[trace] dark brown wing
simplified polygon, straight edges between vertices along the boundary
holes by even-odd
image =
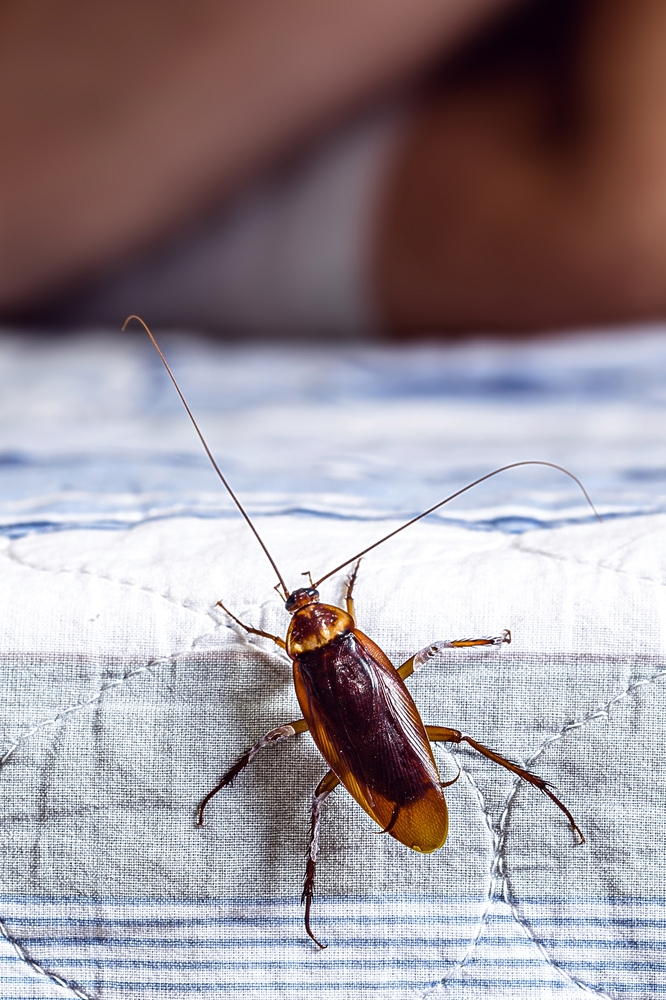
[[[424,852],[434,851],[445,842],[448,826],[448,814],[431,748],[417,709],[405,685],[385,655],[368,637],[356,630],[344,634],[321,648],[299,656],[294,661],[294,679],[298,699],[315,742],[326,761],[361,807],[384,829],[408,847]]]

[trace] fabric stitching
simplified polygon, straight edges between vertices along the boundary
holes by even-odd
[[[216,629],[221,625],[241,638],[242,645],[250,647],[265,656],[275,652],[279,654],[282,652],[278,646],[275,651],[270,647],[266,648],[258,643],[254,637],[239,629],[233,624],[223,620],[223,613],[217,613],[217,605],[207,609],[174,598],[169,595],[146,586],[139,586],[129,581],[123,581],[112,576],[83,568],[71,569],[63,568],[53,569],[32,564],[21,558],[7,546],[0,554],[24,567],[38,572],[49,573],[55,575],[63,573],[75,575],[85,575],[108,582],[124,588],[158,597],[175,606],[196,614],[206,615],[216,624]],[[279,658],[291,662],[285,654]],[[269,602],[264,602],[259,608],[263,609]],[[4,760],[0,757],[0,768]]]
[[[67,982],[56,974],[49,971],[37,961],[30,957],[28,953],[16,939],[11,935],[2,919],[0,919],[0,933],[14,951],[18,958],[40,976],[47,979],[60,988],[66,991],[80,1000],[94,1000],[90,995],[84,992],[77,987]]]
[[[516,779],[504,805],[498,824],[497,870],[501,877],[501,887],[502,897],[508,905],[515,920],[523,929],[545,959],[564,979],[585,992],[609,1000],[614,1000],[605,990],[591,986],[565,970],[548,952],[536,936],[528,922],[520,914],[517,903],[512,896],[509,884],[510,877],[503,852],[510,812],[522,783],[520,779]],[[567,734],[579,732],[593,721],[602,718],[608,719],[611,709],[622,700],[629,697],[639,688],[650,684],[666,676],[666,667],[648,677],[630,681],[624,689],[610,699],[602,706],[587,713],[583,718],[565,725],[560,730],[543,741],[541,745],[525,762],[525,767],[530,768],[550,746],[562,740]]]
[[[12,547],[8,546],[0,552],[5,557],[23,567],[39,572],[55,575],[61,574],[84,575],[115,584],[117,586],[159,597],[171,604],[196,614],[205,614],[213,620],[218,621],[212,610],[198,607],[192,603],[185,602],[155,589],[119,579],[107,574],[84,568],[71,569],[67,568],[60,568],[54,569],[33,564],[22,558],[12,551]]]
[[[132,668],[120,677],[106,683],[94,694],[87,698],[76,702],[61,710],[51,717],[40,722],[25,732],[13,742],[0,758],[0,770],[16,750],[21,745],[42,729],[56,724],[70,714],[95,703],[108,691],[125,683],[140,674],[145,672],[152,673],[152,668],[166,664],[174,664],[181,658],[189,655],[202,642],[215,634],[224,623],[216,620],[214,629],[201,634],[193,639],[189,648],[181,652],[161,657],[152,658],[144,665]],[[215,621],[213,614],[209,613],[211,618]]]
[[[512,544],[515,551],[542,556],[558,561],[575,565],[596,569],[601,569],[619,576],[624,576],[633,580],[656,584],[661,587],[666,586],[666,581],[653,576],[632,572],[626,569],[609,565],[600,561],[591,561],[580,557],[553,552],[522,544],[519,539]]]
[[[421,994],[421,1000],[424,1000],[446,985],[447,981],[464,967],[473,954],[479,942],[486,924],[487,919],[495,897],[495,880],[496,854],[498,835],[479,785],[468,771],[461,767],[462,772],[474,791],[486,826],[490,834],[493,853],[489,870],[488,887],[482,913],[478,919],[475,933],[462,956],[441,979],[428,988],[425,993]]]
[[[591,986],[569,973],[550,955],[521,914],[509,888],[509,876],[504,851],[509,815],[522,781],[517,777],[506,799],[498,821],[495,826],[487,809],[480,789],[470,774],[464,770],[465,776],[475,788],[482,813],[491,833],[494,849],[491,867],[491,880],[484,910],[480,918],[475,936],[464,955],[442,979],[421,995],[421,1000],[427,998],[445,986],[455,973],[460,971],[472,956],[482,937],[493,902],[500,899],[507,903],[514,919],[537,949],[547,964],[555,970],[567,982],[585,993],[607,1000],[614,1000],[605,990]],[[613,706],[631,695],[639,688],[650,684],[666,676],[666,667],[648,677],[629,681],[626,687],[602,706],[589,712],[581,719],[567,724],[560,730],[546,739],[541,745],[525,762],[525,768],[530,768],[550,746],[563,739],[565,735],[579,731],[598,718],[607,718]]]
[[[17,739],[10,746],[0,758],[0,769],[6,763],[16,750],[20,746],[43,728],[56,724],[70,714],[95,703],[106,691],[119,686],[141,673],[146,672],[152,672],[151,666],[163,663],[163,659],[153,659],[147,664],[127,671],[124,675],[105,684],[94,694],[90,697],[74,703],[58,712],[50,718],[40,722],[26,731]]]
[[[219,627],[219,622],[213,631],[204,633],[192,640],[189,649],[169,656],[151,659],[148,663],[128,671],[121,677],[102,686],[98,692],[91,697],[73,704],[55,715],[51,719],[45,720],[22,735],[9,749],[0,760],[0,769],[20,745],[32,737],[35,733],[49,725],[54,725],[74,712],[85,708],[99,700],[106,692],[122,685],[133,677],[145,672],[153,674],[153,668],[159,665],[174,664],[180,659],[191,654],[197,645],[215,633]],[[60,988],[65,989],[81,1000],[93,1000],[91,995],[85,993],[48,970],[38,962],[30,957],[19,941],[12,936],[5,923],[0,916],[0,933],[11,946],[19,958],[24,962],[37,974],[48,979]]]

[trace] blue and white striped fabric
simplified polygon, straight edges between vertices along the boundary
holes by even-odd
[[[330,947],[320,953],[304,934],[299,903],[312,790],[326,769],[307,734],[268,750],[212,805],[205,828],[194,826],[196,804],[234,758],[269,728],[298,717],[287,658],[267,641],[243,634],[215,604],[221,598],[242,619],[281,635],[288,619],[274,590],[270,568],[214,479],[164,374],[140,334],[37,341],[7,335],[0,343],[0,597],[3,613],[0,928],[0,995],[4,998],[221,998],[443,1000],[662,997],[666,990],[666,832],[662,770],[666,723],[666,336],[657,329],[503,346],[479,343],[462,347],[272,349],[225,347],[182,337],[163,344],[223,468],[247,503],[291,587],[306,569],[320,575],[428,504],[501,463],[536,458],[563,463],[584,480],[605,520],[598,526],[573,482],[535,468],[496,478],[369,555],[360,568],[356,601],[358,623],[397,663],[434,640],[513,630],[511,647],[443,652],[409,682],[426,722],[458,727],[554,782],[587,836],[581,848],[553,804],[469,750],[435,750],[443,780],[463,773],[448,790],[452,830],[443,850],[421,857],[382,836],[342,789],[326,804],[313,925]],[[323,599],[341,601],[343,573],[323,586]]]

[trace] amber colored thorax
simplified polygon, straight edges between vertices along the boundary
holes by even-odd
[[[293,616],[286,636],[286,649],[289,656],[293,659],[306,652],[310,652],[325,646],[335,638],[354,629],[354,622],[350,615],[340,608],[320,603],[318,599],[318,592],[313,588],[304,588],[291,594],[286,604],[286,608]]]

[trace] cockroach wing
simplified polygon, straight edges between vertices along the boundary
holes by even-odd
[[[382,650],[359,630],[347,632],[321,648],[298,655],[293,664],[296,693],[314,741],[328,764],[360,806],[389,834],[410,848],[425,853],[433,852],[445,842],[448,829],[448,813],[431,747],[417,709],[404,683]]]

